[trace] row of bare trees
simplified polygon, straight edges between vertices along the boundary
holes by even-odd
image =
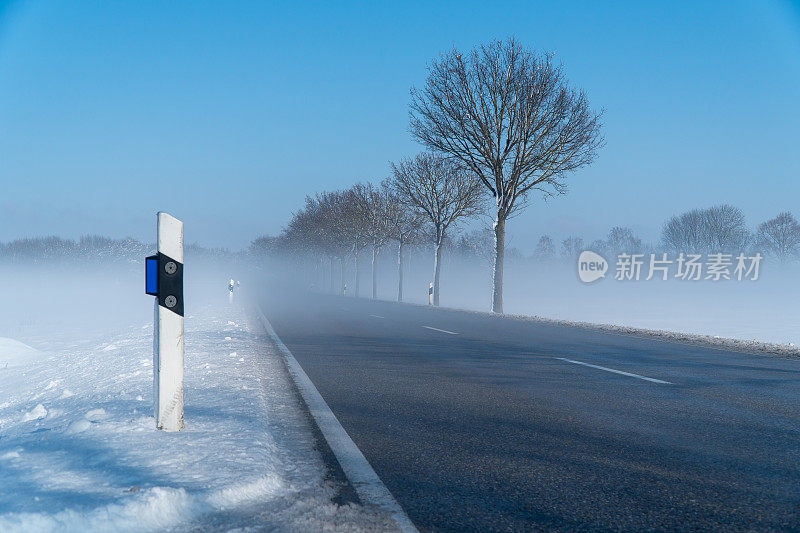
[[[463,53],[454,48],[429,64],[426,84],[422,89],[411,88],[410,127],[412,135],[429,149],[459,162],[474,173],[494,200],[494,219],[495,247],[493,277],[492,311],[503,312],[503,275],[506,222],[529,204],[530,193],[537,192],[545,196],[565,193],[568,173],[592,163],[602,142],[600,113],[591,110],[585,94],[571,86],[565,76],[561,65],[555,64],[551,55],[532,52],[513,38],[506,41],[494,41]]]
[[[407,246],[429,242],[434,244],[434,304],[439,305],[441,263],[443,244],[448,233],[458,222],[478,214],[482,205],[481,185],[473,175],[463,167],[439,155],[424,152],[414,157],[391,165],[392,177],[377,185],[370,183],[358,183],[347,189],[322,193],[307,197],[304,207],[295,213],[279,239],[279,246],[285,251],[298,252],[328,261],[331,271],[330,282],[332,286],[334,263],[337,259],[341,266],[340,291],[345,289],[346,265],[352,260],[355,266],[355,294],[360,295],[360,255],[367,247],[371,248],[372,260],[372,297],[377,298],[378,256],[390,242],[397,245],[398,301],[403,301],[403,277],[404,251]]]
[[[480,208],[481,198],[492,198],[494,243],[492,311],[503,312],[503,276],[507,221],[527,206],[534,192],[546,196],[565,193],[568,173],[592,163],[602,142],[600,113],[592,110],[584,93],[571,85],[552,55],[529,50],[514,39],[492,41],[464,53],[455,48],[430,62],[425,86],[411,89],[410,132],[428,151],[392,166],[392,179],[378,187],[363,183],[346,190],[321,194],[308,199],[302,211],[297,213],[286,232],[307,238],[304,242],[332,257],[357,256],[364,247],[372,245],[374,266],[377,255],[390,239],[399,242],[398,255],[413,232],[403,234],[397,224],[413,227],[421,220],[427,223],[436,252],[434,264],[434,299],[437,304],[442,247],[448,229],[460,219],[474,215]],[[401,271],[399,293],[402,298],[402,259],[397,264]],[[373,295],[376,273],[373,265]]]
[[[703,209],[695,209],[671,218],[665,225],[662,232],[662,246],[668,250],[711,253],[716,252],[740,252],[748,248],[783,262],[800,258],[800,224],[790,212],[782,212],[775,217],[758,225],[755,232],[751,232],[746,225],[744,213],[739,208],[726,204]]]
[[[633,253],[665,252],[680,253],[737,253],[741,252],[760,253],[764,256],[782,262],[800,259],[800,222],[789,212],[783,212],[772,218],[759,224],[753,232],[748,228],[743,211],[733,206],[725,204],[702,209],[694,209],[670,218],[663,226],[660,242],[655,244],[644,244],[630,228],[618,226],[611,229],[606,238],[593,241],[587,245],[581,237],[573,236],[563,239],[560,244],[560,258],[573,261],[583,249],[589,249],[610,258],[622,252]],[[551,236],[543,235],[538,242],[533,256],[535,260],[547,261],[555,259],[559,254]]]

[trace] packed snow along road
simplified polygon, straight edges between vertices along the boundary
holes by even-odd
[[[342,487],[331,478],[279,355],[262,339],[258,323],[248,324],[241,307],[227,305],[227,298],[220,291],[220,302],[186,310],[185,430],[179,433],[157,432],[153,417],[152,314],[142,316],[140,322],[103,333],[48,328],[42,322],[36,335],[26,334],[24,341],[0,337],[0,531],[50,531],[261,530],[300,531],[323,530],[392,530],[388,517],[358,504],[332,504]]]

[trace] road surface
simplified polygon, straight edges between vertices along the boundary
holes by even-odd
[[[780,529],[800,529],[800,361],[516,319],[344,297],[308,295],[286,299],[273,294],[260,300],[262,309],[358,447],[421,531]]]

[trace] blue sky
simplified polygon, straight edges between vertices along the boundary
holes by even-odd
[[[573,83],[585,89],[593,106],[605,109],[606,144],[594,166],[571,175],[569,195],[537,202],[507,226],[511,243],[529,253],[540,235],[602,237],[612,225],[630,225],[646,240],[656,239],[664,219],[683,210],[725,202],[742,207],[752,226],[784,210],[800,211],[800,4],[786,0],[700,2],[477,2],[395,3],[18,1],[0,1],[0,240],[48,234],[76,237],[88,232],[153,240],[156,210],[166,210],[185,220],[187,241],[239,249],[262,233],[277,233],[306,194],[388,176],[388,162],[420,151],[407,132],[408,88],[424,83],[426,62],[450,47],[468,48],[490,39],[514,36],[532,48],[555,52]]]

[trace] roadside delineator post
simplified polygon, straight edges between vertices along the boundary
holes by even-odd
[[[180,431],[184,426],[184,308],[183,285],[183,223],[165,212],[158,212],[157,217],[157,231],[158,237],[157,254],[146,258],[146,293],[155,296],[154,327],[154,410],[157,429],[168,431]]]
[[[429,285],[429,292],[428,290],[429,298],[429,305],[433,306],[433,285],[432,281]]]

